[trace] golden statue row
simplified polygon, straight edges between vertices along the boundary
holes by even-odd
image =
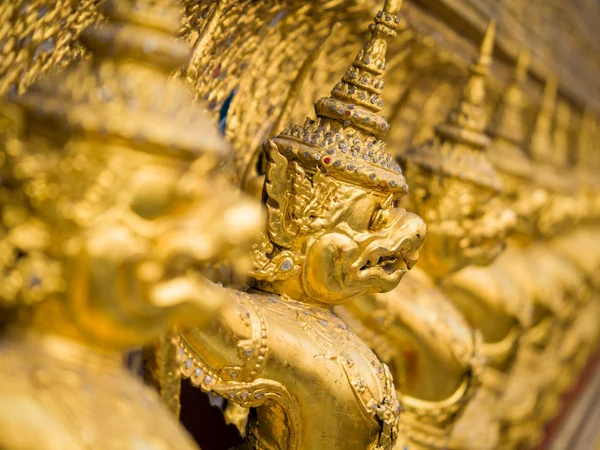
[[[576,168],[569,171],[569,111],[562,102],[556,109],[557,82],[548,78],[532,132],[525,129],[523,86],[527,78],[528,54],[523,52],[491,122],[486,124],[486,80],[493,55],[495,23],[490,23],[457,104],[429,142],[390,155],[383,141],[391,127],[381,113],[388,42],[395,37],[400,19],[400,0],[387,0],[370,27],[370,37],[330,96],[315,102],[316,119],[281,131],[263,145],[258,164],[242,170],[257,199],[230,184],[232,152],[213,128],[182,82],[168,77],[189,59],[187,46],[172,37],[181,24],[178,7],[167,0],[105,0],[101,7],[107,21],[80,35],[93,57],[43,77],[25,93],[2,107],[0,286],[0,449],[191,449],[197,446],[177,422],[181,377],[236,406],[247,449],[441,449],[472,450],[529,448],[539,441],[545,424],[557,414],[561,400],[597,346],[600,329],[600,242],[595,237],[600,211],[600,185],[595,177],[598,125],[591,111],[582,117],[577,143]],[[125,369],[124,353],[146,344],[146,377],[158,394]]]

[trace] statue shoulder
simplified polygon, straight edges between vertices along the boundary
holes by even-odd
[[[494,272],[488,267],[470,266],[448,277],[442,281],[442,287],[447,294],[454,295],[465,295],[473,299],[495,305],[500,305],[502,293]]]
[[[519,284],[504,271],[493,266],[470,266],[444,279],[441,286],[444,291],[461,310],[481,310],[486,314],[493,314],[497,317],[504,317],[507,321],[519,323],[526,327],[530,325],[532,318],[532,304]]]
[[[81,447],[73,438],[64,425],[53,411],[48,409],[37,400],[33,392],[17,391],[11,392],[11,388],[0,390],[0,447],[4,450],[15,450],[27,448],[34,448],[42,450],[77,450]]]
[[[407,324],[418,333],[420,328],[424,336],[435,336],[435,340],[453,342],[461,348],[460,353],[465,356],[473,353],[473,331],[458,309],[454,306],[444,291],[423,271],[412,270],[395,290],[379,296],[388,300],[391,313],[403,323]]]
[[[4,450],[13,450],[28,448],[34,448],[42,450],[75,450],[81,448],[63,422],[60,415],[49,405],[45,404],[40,396],[36,383],[44,381],[39,378],[44,375],[35,368],[36,364],[35,356],[31,361],[26,361],[24,355],[15,348],[5,343],[0,350],[0,366],[2,370],[0,374],[0,448]]]
[[[6,20],[6,26],[0,30],[0,41],[6,42],[5,50],[0,58],[0,95],[11,93],[22,93],[41,75],[53,69],[63,67],[66,63],[84,58],[87,53],[77,38],[86,27],[100,21],[99,2],[92,0],[62,3],[51,0],[39,0],[32,2],[21,0],[10,1],[0,4],[0,16]]]

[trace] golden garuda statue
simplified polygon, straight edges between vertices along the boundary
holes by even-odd
[[[108,22],[81,35],[93,55],[91,60],[41,80],[14,104],[3,107],[2,162],[2,280],[0,293],[3,329],[0,344],[0,447],[4,449],[161,448],[196,448],[157,395],[124,367],[124,354],[180,322],[204,326],[229,302],[199,270],[220,261],[236,261],[247,267],[249,245],[262,220],[258,204],[239,196],[230,185],[209,175],[216,165],[227,158],[230,149],[213,129],[185,86],[167,81],[169,72],[185,62],[189,52],[184,44],[171,39],[180,19],[176,9],[163,10],[158,4],[137,1],[104,3]]]
[[[395,288],[408,268],[413,267],[426,232],[422,219],[395,206],[408,189],[400,167],[385,150],[384,138],[390,126],[380,114],[387,43],[394,35],[399,20],[399,2],[389,0],[370,26],[371,36],[330,96],[315,102],[316,119],[285,130],[264,144],[267,165],[264,194],[268,217],[267,229],[253,249],[254,269],[250,273],[250,291],[229,291],[238,303],[207,327],[183,329],[179,338],[183,353],[181,373],[205,391],[216,393],[241,406],[256,408],[256,417],[249,423],[247,448],[341,449],[349,448],[392,449],[397,438],[400,406],[389,369],[329,308],[368,292],[385,292]]]
[[[0,6],[0,449],[106,449],[431,450],[591,449],[598,446],[600,329],[600,40],[600,6],[591,0],[503,0],[332,0],[328,1],[222,0],[13,0]]]

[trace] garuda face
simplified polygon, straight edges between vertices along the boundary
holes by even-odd
[[[566,194],[555,192],[546,191],[548,199],[541,211],[536,222],[536,234],[543,238],[549,238],[556,235],[562,230],[564,230],[577,214],[577,201],[573,196]]]
[[[245,271],[250,260],[244,254],[261,222],[259,208],[214,179],[208,181],[204,172],[215,163],[208,154],[193,162],[146,153],[116,142],[99,142],[75,137],[57,149],[46,141],[29,136],[20,144],[12,145],[12,171],[28,198],[23,205],[32,217],[21,225],[21,231],[37,238],[38,248],[17,248],[22,255],[15,267],[30,267],[35,284],[25,291],[49,289],[42,298],[65,299],[69,317],[75,327],[91,341],[116,349],[128,348],[155,336],[167,326],[186,317],[195,323],[202,323],[219,309],[222,299],[215,286],[200,274],[213,260],[234,261],[238,268]]]
[[[328,305],[337,304],[361,294],[369,292],[388,292],[396,287],[406,271],[414,265],[418,258],[418,250],[426,233],[423,221],[417,216],[386,203],[386,197],[363,189],[347,187],[348,200],[340,199],[339,219],[331,225],[330,229],[306,240],[305,247],[306,261],[301,276],[301,282],[304,292],[314,301],[323,302],[325,298]]]
[[[418,258],[418,251],[426,233],[425,224],[420,217],[394,206],[403,191],[378,189],[369,185],[363,186],[335,176],[320,166],[303,168],[296,160],[289,161],[279,151],[277,145],[271,144],[267,146],[270,164],[266,183],[267,207],[269,211],[268,236],[255,253],[255,271],[251,273],[259,289],[288,295],[297,299],[324,306],[335,305],[367,292],[387,292],[397,286],[406,270],[411,268]],[[325,164],[331,159],[326,157]]]
[[[549,199],[548,194],[545,190],[539,188],[530,180],[520,176],[503,171],[499,171],[504,185],[503,198],[507,205],[510,206],[516,215],[516,225],[511,235],[518,240],[523,241],[529,241],[536,233],[538,219],[542,210],[546,207]]]
[[[487,265],[497,257],[503,249],[507,233],[513,228],[515,221],[514,213],[503,205],[496,191],[468,180],[463,180],[457,177],[443,174],[437,176],[415,164],[407,163],[406,175],[412,188],[409,196],[410,208],[424,218],[428,225],[428,237],[421,253],[422,264],[426,271],[436,277],[441,277],[459,270],[469,265]]]

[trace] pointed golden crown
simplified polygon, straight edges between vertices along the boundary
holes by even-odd
[[[289,160],[293,160],[308,168],[318,168],[338,179],[370,187],[381,191],[407,193],[407,187],[399,165],[387,151],[382,140],[391,127],[385,118],[379,115],[383,102],[381,95],[384,85],[383,77],[386,67],[387,42],[396,35],[396,29],[400,21],[399,13],[401,0],[386,0],[382,11],[378,13],[370,27],[371,37],[358,54],[342,79],[333,89],[330,97],[320,99],[315,103],[316,121],[307,119],[303,126],[296,125],[272,139],[281,153]]]
[[[597,175],[597,165],[595,161],[596,147],[595,137],[597,125],[597,119],[590,109],[586,108],[581,117],[579,124],[579,129],[577,135],[575,163],[575,172],[582,186],[591,186],[596,189],[600,189],[600,180]]]
[[[190,53],[188,47],[172,38],[180,23],[180,15],[169,0],[107,0],[102,4],[108,22],[84,31],[81,41],[92,50],[92,63],[83,63],[45,79],[18,100],[32,120],[39,120],[67,133],[84,133],[89,137],[100,139],[119,139],[135,143],[135,148],[156,153],[191,159],[206,153],[227,154],[227,147],[205,118],[200,107],[194,105],[191,93],[181,83],[169,81],[169,72],[186,63]]]
[[[530,60],[530,54],[528,50],[523,48],[519,54],[512,79],[505,90],[500,104],[496,112],[493,122],[490,127],[490,134],[494,136],[507,140],[518,146],[522,146],[526,138],[526,132],[523,118],[524,98],[523,87],[527,79]]]
[[[541,103],[538,110],[530,140],[529,146],[531,159],[537,162],[546,163],[551,155],[552,147],[551,137],[552,135],[552,122],[556,106],[557,88],[557,81],[555,75],[551,74],[547,78]]]
[[[478,57],[470,67],[470,73],[466,84],[463,89],[463,93],[458,105],[450,114],[446,122],[436,128],[438,133],[446,137],[464,142],[476,147],[485,147],[489,145],[489,138],[484,132],[486,127],[485,118],[485,83],[492,60],[496,27],[495,21],[491,20],[487,28],[481,44]]]
[[[487,27],[478,56],[470,67],[468,79],[457,107],[451,111],[446,122],[436,127],[434,140],[423,145],[410,149],[399,157],[403,160],[412,162],[433,171],[468,180],[495,190],[502,190],[502,185],[497,173],[492,166],[485,151],[490,143],[490,139],[485,133],[485,81],[489,73],[489,67],[491,63],[494,44],[495,23],[492,19]]]
[[[512,79],[505,90],[489,130],[490,135],[495,138],[493,149],[489,153],[489,157],[495,166],[506,172],[529,178],[532,173],[532,164],[523,149],[526,138],[526,132],[523,112],[525,103],[523,87],[527,80],[527,76],[530,60],[530,53],[524,47],[519,54]]]
[[[572,122],[571,108],[569,104],[566,100],[562,99],[558,101],[556,108],[554,128],[552,137],[553,145],[553,154],[552,163],[558,168],[563,169],[567,169],[569,164],[569,157],[571,141],[570,137]]]
[[[576,167],[582,171],[595,172],[594,163],[594,139],[596,120],[595,116],[588,107],[584,111],[580,120],[580,127],[577,138]]]
[[[553,121],[556,110],[557,93],[558,87],[556,77],[551,73],[547,79],[542,98],[537,114],[529,143],[530,157],[535,167],[533,172],[536,182],[541,186],[553,191],[574,192],[576,188],[575,179],[570,179],[563,174],[564,168],[556,165],[557,159],[554,154],[553,131]]]

